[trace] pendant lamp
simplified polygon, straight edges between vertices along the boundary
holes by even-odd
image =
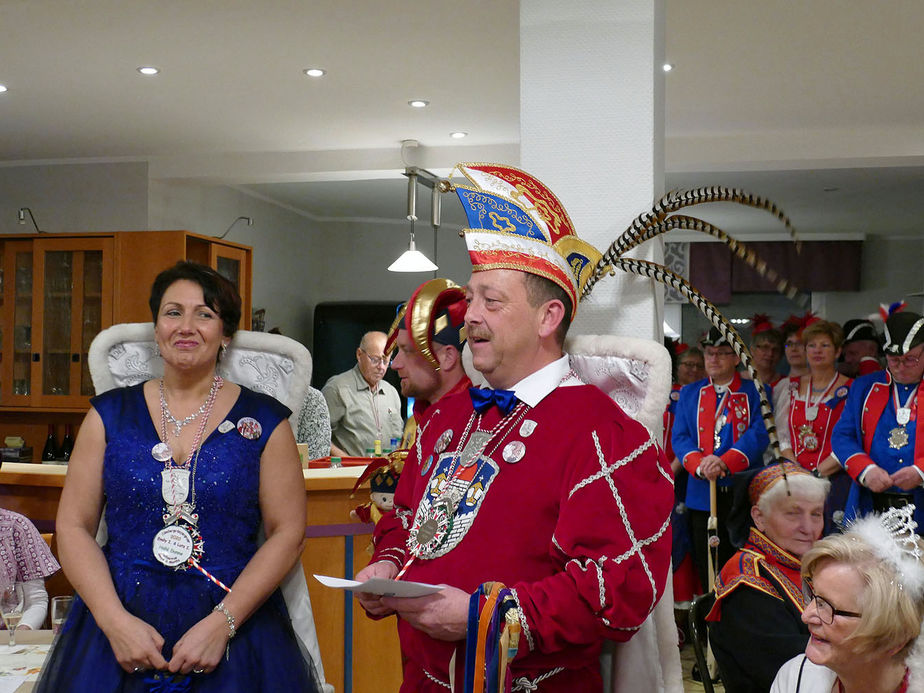
[[[438,266],[432,262],[421,252],[416,249],[414,225],[417,219],[416,212],[416,200],[418,173],[417,167],[409,167],[404,174],[408,176],[408,208],[407,219],[411,222],[409,248],[386,269],[393,272],[430,272],[438,270]],[[434,186],[433,203],[431,209],[432,222],[435,230],[439,227],[439,200],[438,191]]]

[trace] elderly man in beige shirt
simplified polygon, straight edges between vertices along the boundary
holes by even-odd
[[[327,402],[330,413],[332,434],[332,454],[346,456],[364,456],[368,448],[374,448],[374,441],[378,440],[387,447],[391,438],[401,439],[403,422],[400,412],[400,397],[393,386],[382,380],[389,365],[388,359],[383,353],[387,336],[382,332],[372,331],[364,335],[356,352],[357,365],[348,371],[331,377],[323,387],[322,392]]]

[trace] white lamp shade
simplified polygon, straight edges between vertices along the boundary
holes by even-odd
[[[429,272],[437,270],[439,267],[432,262],[421,252],[416,249],[414,240],[410,240],[409,249],[406,251],[388,267],[388,271],[397,272]]]

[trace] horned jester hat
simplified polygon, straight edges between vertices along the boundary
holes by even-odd
[[[731,346],[754,380],[760,397],[762,414],[776,461],[781,459],[772,410],[747,348],[737,331],[718,309],[685,279],[658,263],[626,257],[625,253],[647,241],[675,229],[690,230],[709,234],[727,245],[735,255],[776,285],[779,291],[793,299],[798,291],[759,259],[753,251],[718,228],[700,219],[676,212],[699,204],[725,202],[761,209],[775,215],[799,246],[790,220],[773,202],[737,189],[712,187],[670,192],[657,201],[651,210],[640,214],[603,254],[578,237],[569,216],[558,198],[542,183],[524,171],[505,165],[461,162],[455,168],[471,183],[455,185],[447,179],[442,182],[441,191],[456,191],[466,213],[469,227],[463,231],[474,272],[496,269],[515,269],[547,278],[563,289],[572,300],[571,321],[575,317],[579,301],[586,298],[600,279],[619,270],[658,281],[677,290],[700,310]]]

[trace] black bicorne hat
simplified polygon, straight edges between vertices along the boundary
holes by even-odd
[[[902,311],[891,314],[885,322],[885,343],[883,349],[887,355],[903,355],[913,348],[924,343],[924,318],[919,314],[908,311]]]
[[[843,327],[844,335],[844,345],[854,342],[869,340],[881,345],[881,338],[872,322],[865,319],[852,319],[845,322]]]

